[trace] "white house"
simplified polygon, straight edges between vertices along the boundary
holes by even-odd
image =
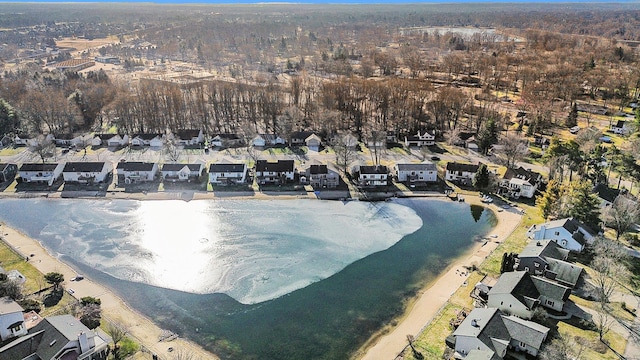
[[[134,183],[155,181],[158,171],[158,166],[156,163],[138,162],[119,162],[116,169],[118,174],[118,184],[130,184]]]
[[[614,125],[612,124],[610,128],[613,133],[621,135],[625,135],[630,132],[630,128],[626,121],[622,120],[620,120]]]
[[[155,133],[157,134],[136,134],[132,137],[130,142],[132,146],[139,146],[162,147],[164,144],[164,136],[161,134]]]
[[[437,182],[437,168],[432,162],[426,161],[422,163],[402,164],[395,164],[395,172],[399,182],[420,183]]]
[[[276,162],[271,162],[264,160],[257,160],[255,167],[255,175],[259,184],[280,184],[293,181],[295,177],[294,166],[294,160],[279,160]]]
[[[210,164],[209,171],[209,183],[214,184],[221,185],[245,183],[247,174],[247,165],[243,163],[220,163],[216,164]]]
[[[586,244],[592,243],[596,234],[587,226],[572,218],[565,218],[548,222],[538,225],[534,225],[528,229],[526,236],[533,240],[550,240],[555,242],[562,247],[572,251],[581,252]]]
[[[163,164],[161,171],[161,175],[164,182],[185,182],[198,181],[204,170],[204,165],[199,163],[195,163],[191,164]]]
[[[547,279],[539,277],[531,276],[527,271],[514,271],[503,273],[488,294],[487,306],[497,308],[503,312],[523,318],[530,319],[537,306],[542,306],[559,312],[563,311],[565,302],[567,301],[571,293],[571,289]]]
[[[5,341],[9,339],[27,334],[27,330],[24,323],[23,308],[9,297],[0,298],[0,340]]]
[[[45,183],[51,186],[55,181],[61,177],[65,164],[61,163],[57,164],[53,163],[25,163],[18,169],[18,176],[21,182],[30,183]]]
[[[91,184],[104,182],[112,171],[112,164],[108,162],[67,162],[63,169],[63,175],[64,181],[70,183]]]
[[[305,172],[304,176],[301,176],[300,179],[301,183],[310,184],[314,188],[336,188],[339,184],[339,174],[331,169],[328,169],[327,165],[311,165]]]
[[[176,140],[179,145],[188,146],[192,146],[201,144],[204,140],[204,138],[202,130],[194,129],[183,129],[178,131],[174,134]]]
[[[318,135],[314,134],[310,134],[305,140],[305,144],[311,152],[312,151],[319,151],[322,142],[321,138]]]
[[[464,163],[448,162],[446,166],[445,179],[449,181],[465,184],[471,184],[472,180],[476,173],[479,167],[479,164],[468,164]]]
[[[99,360],[105,360],[109,351],[109,344],[113,340],[99,328],[95,330],[90,330],[77,319],[71,315],[48,316],[31,329],[29,333],[14,340],[0,348],[0,359],[34,359],[65,360],[69,359],[86,360],[92,359]]]
[[[128,135],[110,134],[95,134],[91,142],[91,145],[96,147],[99,146],[118,147],[126,145],[129,143],[129,139]]]
[[[510,351],[523,352],[536,357],[550,329],[536,323],[503,314],[496,308],[474,308],[453,333],[455,340],[455,358],[464,359],[472,350],[477,351],[492,352],[500,358],[504,358]]]
[[[523,197],[528,198],[533,198],[539,186],[543,181],[543,177],[538,173],[520,167],[516,169],[507,169],[499,184],[499,185],[508,196],[515,198]]]
[[[231,133],[220,133],[210,139],[209,144],[210,146],[221,147],[230,147],[239,146],[242,144],[242,140],[237,134]]]
[[[382,165],[376,166],[360,166],[358,173],[358,182],[360,186],[365,187],[373,187],[388,186],[388,171],[387,167]]]
[[[433,146],[435,143],[435,135],[430,133],[426,131],[422,133],[419,130],[416,134],[405,138],[405,146],[410,147],[415,146],[419,147],[426,146]]]
[[[84,140],[83,136],[70,134],[55,134],[52,139],[55,145],[60,147],[73,146],[80,146],[84,145]]]
[[[286,140],[277,135],[273,134],[258,134],[252,141],[252,145],[256,147],[274,146],[278,145],[282,145],[286,144]]]

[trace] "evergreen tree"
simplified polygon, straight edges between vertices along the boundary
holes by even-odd
[[[578,113],[577,104],[575,103],[574,102],[571,110],[566,120],[566,126],[569,127],[573,127],[577,125]]]
[[[487,166],[481,163],[478,169],[473,178],[472,183],[476,190],[484,190],[488,189],[490,181],[490,175]]]
[[[483,154],[486,155],[491,146],[492,145],[498,143],[498,128],[496,123],[494,119],[489,119],[484,126],[480,131],[477,136],[478,146]]]
[[[560,182],[552,179],[548,183],[545,191],[542,196],[538,197],[536,201],[536,205],[540,210],[544,219],[548,219],[554,216],[558,215],[561,209],[561,203],[563,188]]]
[[[569,195],[568,204],[568,215],[571,216],[580,221],[594,230],[598,230],[600,227],[600,213],[599,209],[600,201],[598,197],[593,193],[591,184],[587,181],[573,182]]]
[[[19,125],[19,121],[17,113],[13,107],[6,101],[0,97],[0,137],[4,134],[14,132]]]

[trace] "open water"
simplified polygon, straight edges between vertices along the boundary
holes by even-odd
[[[460,255],[491,228],[495,219],[493,213],[466,204],[438,200],[406,199],[378,203],[301,200],[267,201],[206,200],[189,202],[173,201],[2,199],[0,203],[0,218],[41,242],[51,253],[56,254],[85,274],[110,287],[134,307],[164,327],[191,338],[225,358],[254,359],[344,359],[366,340],[372,333],[401,312],[403,301],[436,276],[456,257]]]

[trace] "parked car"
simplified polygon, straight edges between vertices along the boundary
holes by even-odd
[[[580,128],[579,126],[575,126],[569,129],[570,133],[575,134],[578,132],[579,132]]]

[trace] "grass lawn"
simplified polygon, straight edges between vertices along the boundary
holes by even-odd
[[[526,214],[523,218],[521,223],[509,237],[501,244],[495,250],[480,266],[481,271],[487,274],[495,276],[499,276],[503,253],[519,253],[527,244],[526,232],[532,225],[545,222],[539,211],[536,207],[523,204],[519,204],[519,207],[525,210]]]
[[[558,332],[566,336],[577,337],[587,340],[587,343],[582,356],[581,359],[588,360],[593,360],[599,359],[609,360],[607,359],[616,360],[620,358],[612,351],[599,341],[597,331],[584,330],[563,322],[558,322]],[[605,340],[607,340],[612,348],[616,350],[618,353],[623,354],[626,346],[626,340],[616,333],[610,332],[605,336]]]

